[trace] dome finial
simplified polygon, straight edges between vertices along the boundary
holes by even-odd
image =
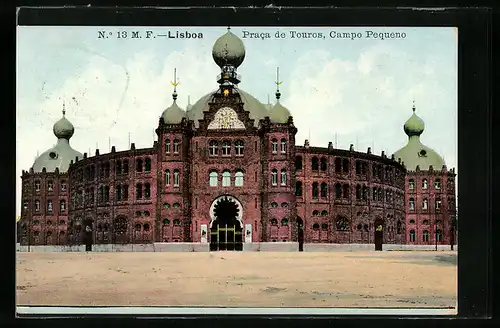
[[[277,84],[276,99],[279,101],[281,94],[279,88],[279,87],[283,82],[279,80],[279,67],[277,67],[277,78],[275,82],[276,86]]]
[[[65,115],[65,111],[66,113],[65,108],[65,99],[63,99],[63,107],[62,112],[64,118]]]
[[[176,89],[177,85],[179,85],[179,84],[176,74],[176,68],[174,68],[174,80],[170,82],[174,86],[174,90],[172,95],[174,102],[175,102],[177,98],[177,94]]]
[[[414,113],[416,110],[415,103],[415,99],[413,99],[413,102],[412,109]]]

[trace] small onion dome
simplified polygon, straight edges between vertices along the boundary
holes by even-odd
[[[412,116],[408,119],[404,125],[404,130],[408,137],[416,136],[420,136],[423,132],[425,127],[425,125],[422,119],[421,118],[417,116],[415,112],[413,112]]]
[[[163,111],[162,116],[166,124],[177,124],[181,123],[182,119],[186,116],[186,112],[179,107],[176,102],[176,100],[174,100],[172,105]]]
[[[269,118],[270,116],[270,121],[274,123],[287,123],[289,118],[291,115],[290,111],[280,103],[279,99],[274,106],[270,111]]]
[[[245,48],[243,43],[241,39],[231,32],[229,30],[228,32],[216,40],[213,46],[212,53],[213,58],[216,64],[220,67],[228,66],[232,66],[235,68],[239,67],[242,63],[245,57]]]
[[[75,130],[74,127],[70,121],[66,119],[64,115],[63,116],[63,117],[53,125],[53,132],[55,136],[59,139],[65,139],[69,140],[73,135]]]

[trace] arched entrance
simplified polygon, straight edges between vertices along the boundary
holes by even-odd
[[[222,196],[215,200],[211,207],[210,212],[212,219],[210,226],[210,251],[243,251],[243,238],[242,234],[243,226],[241,220],[241,204],[234,198],[230,196]]]
[[[375,220],[374,227],[374,236],[375,250],[378,251],[382,251],[383,240],[383,236],[384,224],[383,220],[379,218]]]

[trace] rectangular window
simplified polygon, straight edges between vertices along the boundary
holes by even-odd
[[[61,212],[65,212],[66,208],[66,202],[65,200],[61,200],[60,203],[60,210]]]
[[[66,189],[66,181],[65,183],[64,181],[60,183],[60,185],[61,191],[65,191]]]
[[[441,200],[436,200],[436,204],[435,206],[436,210],[440,210],[441,208]]]
[[[179,142],[178,140],[174,140],[174,151],[173,149],[174,154],[178,154],[179,152]]]
[[[53,191],[53,183],[52,181],[48,181],[47,186],[48,191]]]
[[[47,203],[47,210],[48,212],[52,212],[53,210],[53,202],[52,200],[48,200]]]
[[[38,211],[36,212],[40,211],[40,202],[41,201],[37,200],[35,202],[35,211]]]
[[[174,186],[178,187],[179,185],[179,172],[178,170],[174,170]]]
[[[281,153],[286,153],[286,139],[282,139],[281,142]]]
[[[35,191],[40,191],[40,182],[39,181],[35,181]]]

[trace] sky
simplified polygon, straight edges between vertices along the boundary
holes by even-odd
[[[307,138],[312,146],[326,147],[331,140],[337,148],[346,149],[353,143],[355,150],[364,152],[372,146],[372,152],[379,155],[383,151],[390,156],[406,144],[408,139],[402,126],[411,115],[413,101],[426,126],[420,140],[443,156],[448,168],[457,168],[457,29],[449,27],[322,27],[316,28],[234,27],[230,30],[243,40],[247,56],[237,72],[242,76],[239,87],[264,103],[275,102],[276,67],[280,72],[280,101],[292,113],[297,130],[296,143],[301,146]],[[179,81],[177,88],[179,106],[185,109],[189,97],[191,103],[217,88],[216,77],[221,71],[213,61],[211,51],[215,40],[228,31],[226,27],[17,27],[17,39],[16,168],[19,176],[31,167],[37,155],[57,143],[51,126],[62,117],[63,100],[66,108],[66,116],[76,128],[70,143],[75,150],[93,154],[98,147],[101,154],[109,152],[111,144],[119,151],[129,149],[129,135],[136,148],[152,147],[160,115],[172,102],[172,84],[174,67]],[[405,33],[405,38],[392,39],[367,38],[367,31]],[[169,33],[202,33],[202,38],[185,39],[161,37]],[[322,33],[324,38],[291,38],[292,32]],[[359,38],[331,38],[330,33],[361,33]],[[21,179],[17,178],[16,216],[20,213]],[[268,33],[268,37],[249,38],[250,33]],[[136,30],[142,38],[130,38]],[[99,31],[104,32],[108,37],[99,39]],[[126,30],[127,38],[118,38]],[[153,31],[147,39],[146,31]],[[277,32],[285,37],[276,37]]]

